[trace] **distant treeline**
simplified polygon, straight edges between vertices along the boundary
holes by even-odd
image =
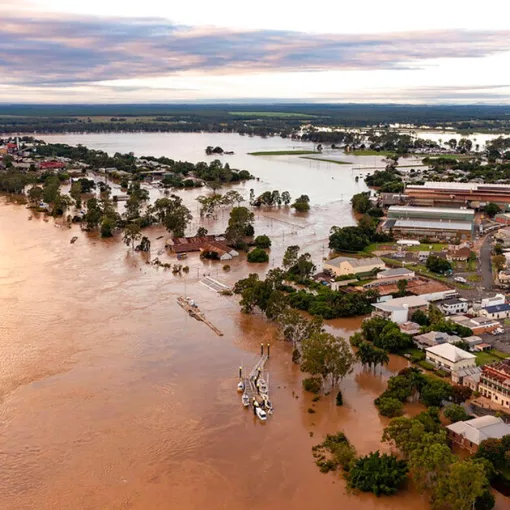
[[[449,126],[459,130],[475,130],[501,131],[510,129],[510,106],[476,105],[453,106],[349,104],[253,104],[235,105],[231,104],[189,105],[14,105],[0,105],[0,132],[30,132],[49,133],[72,132],[135,132],[139,131],[158,132],[233,132],[264,136],[276,134],[289,137],[305,124],[312,123],[316,126],[362,127],[395,123],[433,126]],[[331,143],[339,142],[336,138],[332,137]]]

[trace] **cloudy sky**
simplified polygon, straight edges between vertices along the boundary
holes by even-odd
[[[399,0],[350,2],[330,0],[315,3],[296,0],[259,0],[255,2],[191,0],[0,0],[0,102],[100,103],[275,99],[341,102],[466,103],[508,103],[510,98],[510,6],[507,0],[485,0],[482,4],[453,0],[429,0],[423,3]]]

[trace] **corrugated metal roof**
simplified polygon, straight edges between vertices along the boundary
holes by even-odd
[[[394,226],[398,228],[424,228],[428,229],[449,230],[467,230],[471,231],[472,227],[472,223],[471,222],[427,220],[403,219],[397,219]]]
[[[466,209],[447,208],[425,207],[403,206],[391,206],[388,210],[389,213],[395,212],[398,213],[410,213],[417,212],[433,214],[435,213],[442,214],[440,213],[453,214],[457,214],[460,216],[465,215],[469,215],[474,217],[474,211]]]

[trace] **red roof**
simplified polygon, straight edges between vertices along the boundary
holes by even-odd
[[[65,166],[65,164],[61,162],[48,161],[46,162],[41,162],[39,166],[42,169],[49,169],[64,168]]]

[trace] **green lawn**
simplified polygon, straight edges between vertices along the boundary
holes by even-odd
[[[397,246],[395,243],[391,242],[387,242],[385,243],[373,243],[368,246],[364,248],[364,252],[371,253],[375,251],[382,250],[386,247],[390,247],[396,251],[397,250]]]
[[[290,112],[256,112],[258,111],[247,112],[243,111],[241,112],[232,111],[227,113],[230,115],[239,116],[248,116],[271,117],[280,117],[284,118],[287,117],[310,118],[314,118],[317,116],[313,115]]]
[[[291,155],[300,155],[317,154],[321,153],[317,151],[303,150],[285,150],[283,151],[263,151],[248,153],[249,155],[260,156],[270,156]]]
[[[382,156],[380,157],[392,156],[396,154],[390,151],[379,151],[368,149],[358,149],[360,150],[356,150],[352,151],[352,154],[359,156]]]
[[[440,252],[444,249],[442,248],[447,248],[448,245],[443,243],[425,243],[415,246],[411,246],[406,249],[409,251],[429,251]],[[432,249],[428,248],[432,245]]]
[[[430,159],[437,159],[439,158],[455,160],[464,159],[464,160],[468,159],[472,159],[476,156],[471,155],[461,154],[422,154],[424,153],[418,154],[418,153],[415,155],[420,156],[424,156],[429,158]]]
[[[467,276],[467,280],[471,282],[479,282],[482,280],[481,275],[476,274],[472,274]]]
[[[487,352],[482,352],[476,353],[476,362],[477,366],[480,366],[496,362],[501,360],[502,359],[492,354],[492,351],[485,351]]]
[[[305,156],[300,158],[301,159],[306,159],[316,161],[320,161],[332,163],[341,165],[350,164],[352,164],[349,162],[336,160],[323,158],[318,158],[308,157]]]

